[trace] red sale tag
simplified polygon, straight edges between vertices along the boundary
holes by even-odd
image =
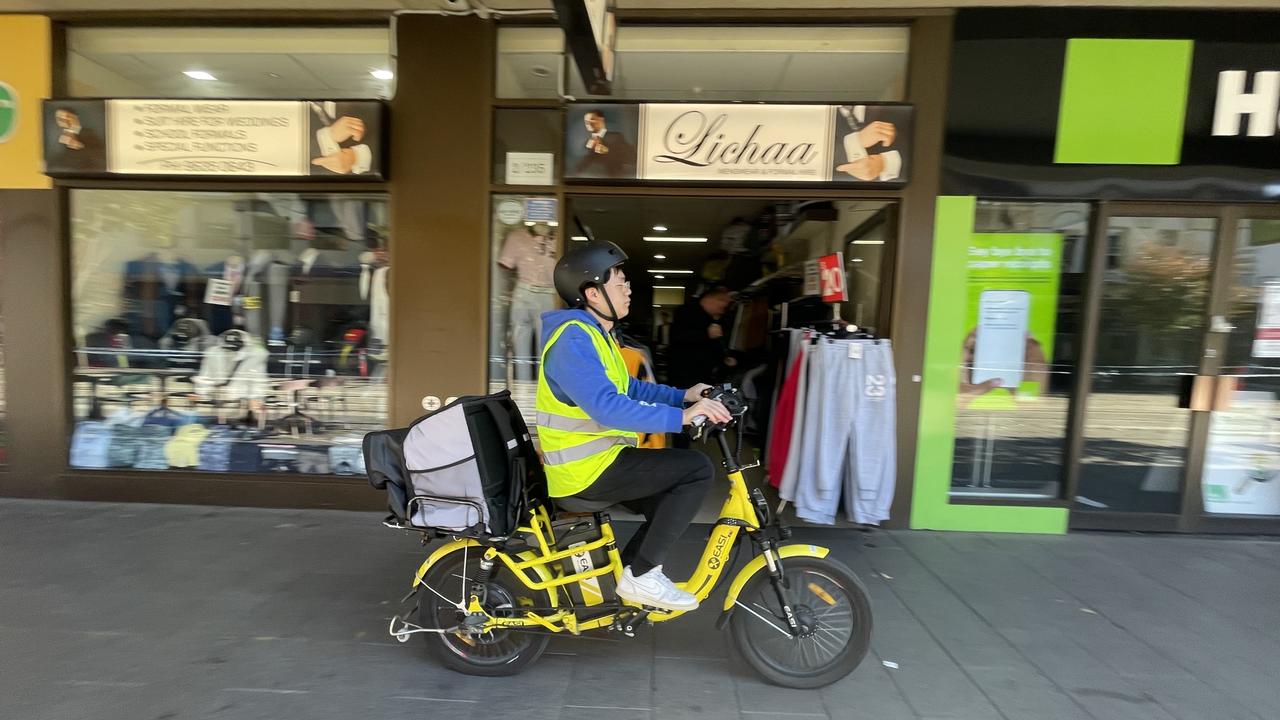
[[[820,289],[823,302],[842,302],[848,300],[844,268],[843,253],[838,252],[820,257],[818,260],[820,280]]]

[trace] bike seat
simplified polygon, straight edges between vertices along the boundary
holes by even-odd
[[[594,501],[577,497],[569,496],[552,499],[557,507],[567,512],[576,513],[595,513],[618,507],[620,511],[629,512],[612,501]]]

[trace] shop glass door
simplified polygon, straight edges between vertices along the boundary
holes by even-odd
[[[1234,227],[1233,265],[1228,289],[1221,370],[1214,387],[1201,483],[1204,516],[1280,516],[1280,213],[1244,209]]]
[[[1102,221],[1105,246],[1102,273],[1096,342],[1085,408],[1074,507],[1081,511],[1181,515],[1192,468],[1196,468],[1195,437],[1199,420],[1192,401],[1203,402],[1208,376],[1216,370],[1208,338],[1215,254],[1218,250],[1220,220],[1217,209],[1170,209],[1166,216],[1162,212],[1112,207]]]

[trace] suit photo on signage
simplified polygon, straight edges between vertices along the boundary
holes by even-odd
[[[636,175],[637,150],[635,141],[639,110],[637,106],[606,107],[584,109],[581,113],[575,109],[571,110],[569,139],[566,151],[566,165],[569,177],[617,179],[634,179]]]
[[[833,180],[839,182],[905,182],[907,178],[907,157],[909,141],[909,108],[897,106],[850,105],[838,107],[835,125]]]
[[[75,102],[47,103],[45,110],[44,137],[46,172],[51,174],[64,173],[106,173],[105,108],[101,102]]]
[[[313,101],[308,103],[311,114],[310,149],[310,175],[380,175],[379,159],[380,107],[377,103],[356,102]]]

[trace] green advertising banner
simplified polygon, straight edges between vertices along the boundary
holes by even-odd
[[[1037,397],[1047,389],[1049,366],[1053,354],[1063,237],[1060,233],[972,233],[968,240],[966,332],[962,372],[962,390],[974,396],[971,407],[1008,408],[1016,398]]]
[[[941,196],[937,202],[925,354],[911,522],[912,529],[1059,534],[1067,532],[1068,512],[1066,508],[1005,505],[953,504],[949,496],[955,451],[958,396],[986,382],[983,394],[973,400],[989,407],[1010,407],[1021,399],[1040,397],[1044,391],[1034,363],[1027,363],[1028,350],[1035,357],[1035,343],[1045,358],[1052,358],[1062,239],[1059,234],[974,234],[976,199],[970,196]]]

